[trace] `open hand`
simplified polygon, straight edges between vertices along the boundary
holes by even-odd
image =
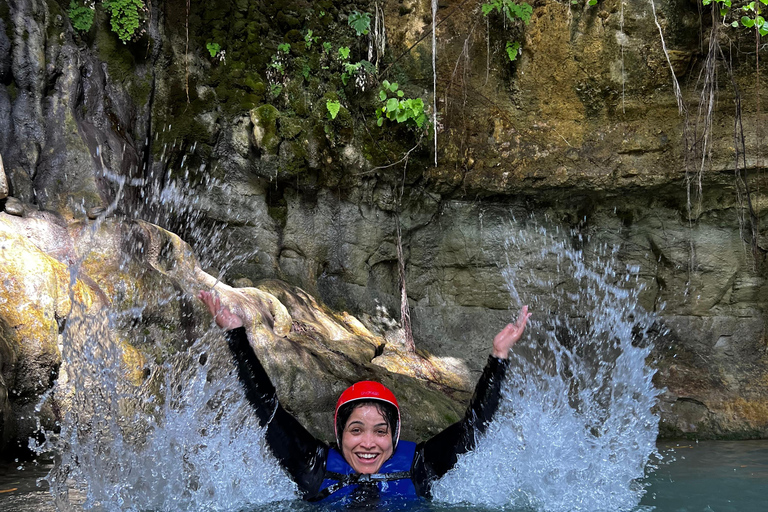
[[[528,311],[528,306],[523,306],[515,323],[510,323],[499,332],[495,337],[493,341],[493,346],[492,353],[494,357],[505,359],[508,357],[509,351],[521,338],[526,326],[527,322],[531,315]]]
[[[222,305],[218,295],[207,291],[199,291],[198,297],[205,304],[212,315],[217,325],[223,329],[229,330],[244,326],[243,320],[239,316],[235,314],[226,306]]]

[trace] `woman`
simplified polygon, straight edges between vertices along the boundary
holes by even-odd
[[[418,444],[399,440],[400,428],[399,406],[394,395],[384,385],[368,381],[358,382],[343,392],[337,403],[334,422],[337,445],[330,446],[315,438],[279,404],[275,389],[260,362],[249,345],[242,319],[220,304],[219,297],[210,292],[200,291],[199,296],[213,316],[218,326],[225,330],[229,346],[237,362],[240,380],[262,426],[266,426],[266,440],[274,455],[296,483],[303,498],[310,501],[365,503],[388,497],[429,497],[432,483],[452,468],[460,455],[473,449],[478,435],[483,433],[498,407],[501,386],[508,366],[509,351],[521,337],[530,316],[527,306],[523,307],[516,322],[508,325],[494,338],[492,351],[464,418],[427,441]]]

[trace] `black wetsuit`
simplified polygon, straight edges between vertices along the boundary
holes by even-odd
[[[279,403],[275,389],[268,376],[249,344],[245,329],[241,327],[226,332],[229,346],[237,361],[240,380],[262,426],[266,425],[266,440],[275,456],[296,483],[304,499],[311,500],[318,495],[322,483],[326,477],[326,463],[328,456],[329,446],[313,436],[290,414]],[[483,433],[498,407],[502,382],[509,364],[508,360],[490,357],[478,383],[464,418],[428,440],[417,445],[411,468],[411,479],[418,495],[428,497],[432,483],[451,469],[457,461],[457,456],[474,449],[477,435]]]

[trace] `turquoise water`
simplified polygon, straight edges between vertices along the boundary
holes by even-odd
[[[666,443],[659,446],[660,452],[670,454],[677,460],[660,466],[648,480],[651,484],[641,502],[642,505],[655,506],[657,512],[763,512],[768,510],[768,440],[760,441],[680,443]]]
[[[649,486],[636,512],[747,512],[765,512],[768,508],[768,440],[735,442],[659,443],[659,451],[666,460],[645,481]],[[45,487],[37,487],[36,480],[45,475],[51,466],[28,463],[0,464],[0,491],[16,490],[9,492],[0,492],[0,509],[4,512],[52,512],[56,509]],[[410,510],[445,512],[495,510],[468,506],[445,505],[433,502],[420,504]],[[276,512],[286,510],[317,510],[317,507],[298,502],[281,502],[252,509],[261,512]],[[75,504],[73,512],[83,510],[78,504],[85,499],[75,491],[69,497]],[[573,508],[575,512],[604,512]]]

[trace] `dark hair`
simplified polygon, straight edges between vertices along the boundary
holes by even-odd
[[[394,443],[397,434],[398,422],[398,412],[394,405],[380,400],[370,399],[363,399],[349,402],[341,406],[338,411],[337,416],[336,432],[338,436],[337,443],[340,447],[344,429],[353,411],[361,406],[372,405],[381,413],[388,425]]]

